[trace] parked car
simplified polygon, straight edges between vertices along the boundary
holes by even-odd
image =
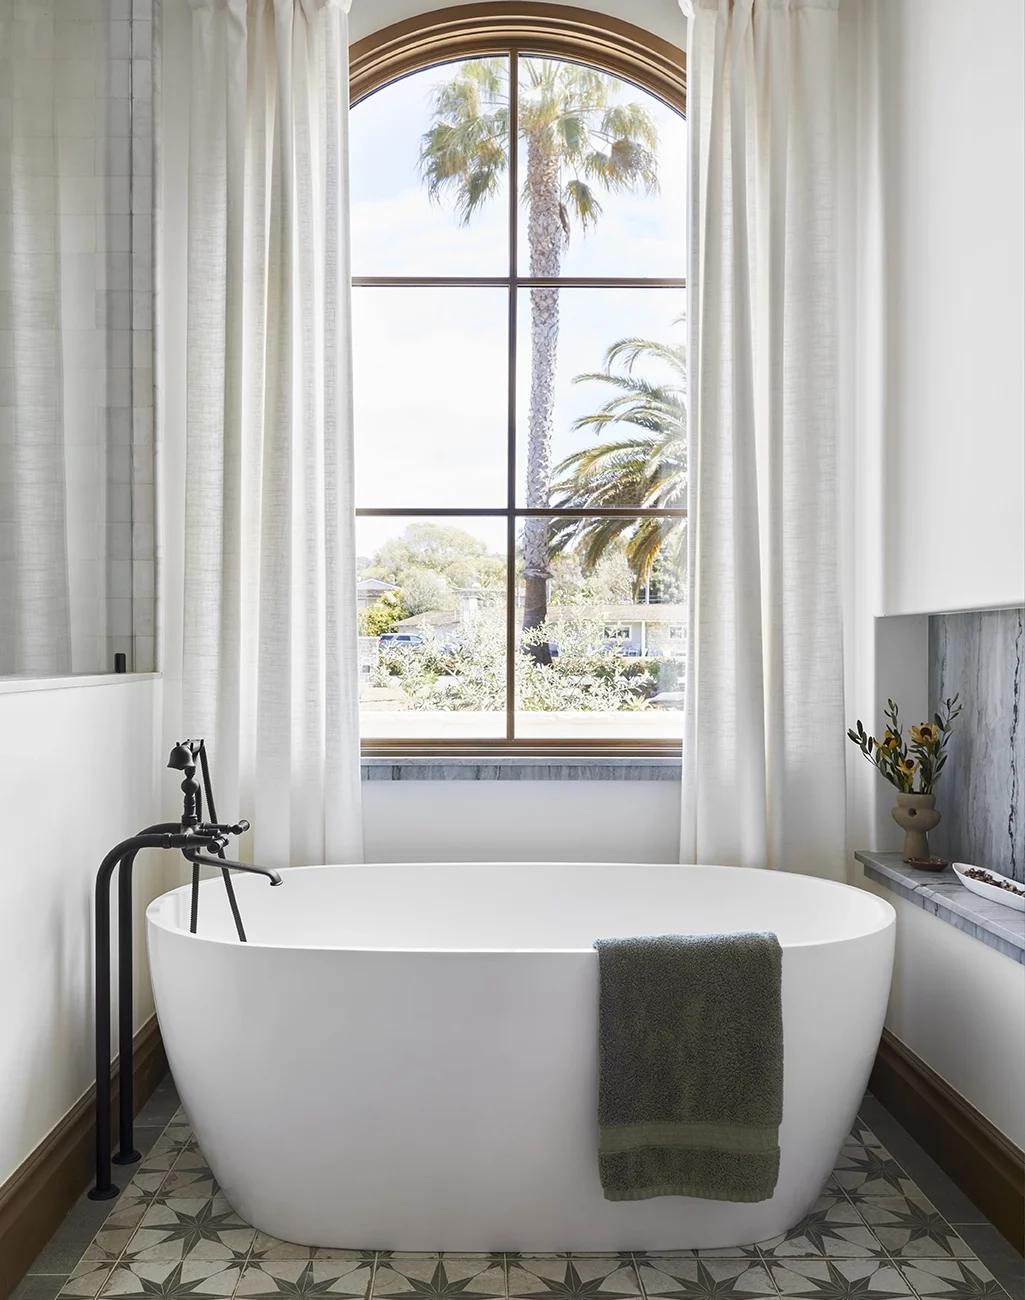
[[[384,633],[379,638],[379,645],[381,649],[406,646],[407,647],[417,647],[424,644],[425,639],[420,633]]]
[[[684,701],[684,692],[680,690],[668,690],[659,692],[649,697],[648,704],[657,708],[672,709],[681,709]]]

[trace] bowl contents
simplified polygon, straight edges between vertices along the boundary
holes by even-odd
[[[1025,888],[1015,882],[1003,877],[994,875],[981,868],[970,867],[962,870],[961,874],[993,887],[1002,889],[1021,897],[1025,898]]]

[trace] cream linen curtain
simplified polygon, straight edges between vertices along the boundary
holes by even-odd
[[[837,0],[680,0],[690,20],[687,61],[690,166],[689,239],[690,482],[689,507],[690,664],[685,709],[681,860],[777,868],[842,878],[844,871],[844,734],[841,613],[837,566],[836,399],[836,150]]]
[[[347,154],[348,72],[347,0],[193,0],[193,36],[188,253],[188,412],[183,720],[187,733],[208,737],[223,809],[237,809],[255,825],[254,856],[268,865],[361,859],[352,453]]]

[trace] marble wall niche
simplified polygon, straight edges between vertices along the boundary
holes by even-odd
[[[948,760],[937,789],[937,805],[944,819],[930,837],[931,850],[947,858],[988,868],[1025,882],[1025,718],[1022,695],[1025,672],[1025,608],[931,616],[929,623],[929,668],[930,708],[935,711],[940,701],[959,693],[965,709],[955,723]]]

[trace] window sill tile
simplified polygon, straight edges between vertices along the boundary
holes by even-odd
[[[680,758],[649,757],[645,758],[539,758],[521,757],[481,758],[472,757],[384,758],[363,757],[362,777],[364,781],[533,781],[556,780],[583,781],[680,781]]]

